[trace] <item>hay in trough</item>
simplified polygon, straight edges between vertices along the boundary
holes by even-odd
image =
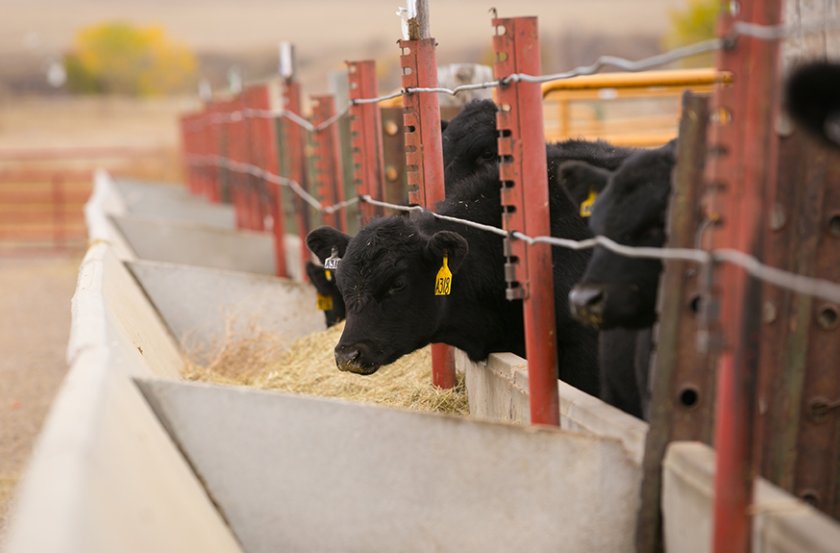
[[[318,396],[340,398],[362,402],[455,414],[468,414],[468,408],[463,379],[459,376],[458,384],[453,390],[442,390],[432,385],[431,374],[431,354],[428,346],[403,357],[391,364],[380,368],[374,375],[364,376],[338,371],[332,352],[344,328],[342,323],[324,331],[315,333],[294,341],[291,345],[280,337],[262,330],[247,338],[229,338],[214,359],[205,366],[188,361],[183,372],[185,378],[229,385],[244,385]]]

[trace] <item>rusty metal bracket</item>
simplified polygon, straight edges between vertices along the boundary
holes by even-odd
[[[426,93],[418,94],[403,95],[404,111],[403,116],[409,203],[423,206],[427,208],[434,208],[435,203],[444,199],[445,193],[444,185],[439,102],[436,94]],[[437,86],[437,69],[435,57],[435,40],[431,38],[419,40],[400,40],[399,44],[402,54],[400,58],[402,73],[401,82],[404,90],[411,88]]]

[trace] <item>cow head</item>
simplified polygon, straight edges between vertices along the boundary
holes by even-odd
[[[449,185],[455,183],[489,165],[496,165],[498,161],[498,133],[496,129],[496,106],[491,100],[479,100],[468,103],[461,112],[449,122],[442,135],[442,145],[444,164],[445,182]]]
[[[336,364],[340,370],[366,375],[431,342],[435,332],[445,316],[448,296],[435,296],[435,280],[446,256],[449,269],[455,275],[468,251],[467,242],[460,234],[449,231],[439,231],[429,235],[422,233],[414,219],[396,216],[374,221],[352,238],[332,228],[322,227],[311,232],[306,240],[310,248],[323,262],[336,248],[341,258],[336,274],[336,283],[346,305],[347,315],[345,328],[335,350]],[[457,279],[453,279],[452,294],[457,293]]]
[[[632,155],[610,176],[607,184],[594,203],[589,225],[594,235],[603,235],[621,244],[638,247],[660,247],[664,245],[666,212],[671,188],[671,175],[675,162],[674,142],[655,150],[641,151]],[[625,327],[640,328],[652,325],[656,317],[655,307],[659,277],[662,269],[662,262],[656,259],[634,258],[619,255],[600,246],[595,248],[583,277],[569,294],[570,308],[574,316],[583,322],[599,328]]]

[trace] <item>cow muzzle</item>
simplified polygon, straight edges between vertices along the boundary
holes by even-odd
[[[369,362],[365,362],[362,347],[358,345],[338,345],[335,349],[335,356],[336,364],[339,370],[361,375],[369,375],[375,373],[380,366]]]
[[[575,318],[588,325],[598,328],[603,325],[604,310],[606,301],[606,293],[601,287],[590,285],[578,285],[573,288],[569,294],[569,302],[571,313]]]

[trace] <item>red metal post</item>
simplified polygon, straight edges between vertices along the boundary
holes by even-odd
[[[350,107],[352,160],[354,168],[354,183],[358,196],[369,195],[376,199],[384,199],[383,168],[382,162],[383,156],[381,130],[381,117],[379,105],[372,103],[354,104]],[[377,97],[377,87],[375,62],[371,60],[363,61],[348,61],[349,96],[351,100]],[[381,214],[381,210],[369,204],[361,203],[359,211],[362,225],[369,223],[374,217]]]
[[[189,155],[199,157],[205,154],[209,131],[204,123],[204,119],[207,110],[203,109],[194,114],[190,120],[190,128],[192,139]],[[186,166],[190,172],[194,175],[194,187],[191,191],[198,196],[203,195],[207,180],[207,170],[204,165],[197,164],[197,159],[186,159]]]
[[[288,277],[286,262],[285,243],[285,216],[283,206],[283,198],[282,189],[278,184],[266,182],[265,186],[268,200],[267,212],[271,219],[271,224],[276,262],[276,275],[282,277]],[[276,118],[260,117],[253,119],[253,124],[257,133],[254,146],[254,154],[260,167],[272,174],[278,175],[280,171],[279,162]],[[271,89],[267,84],[253,88],[251,103],[252,108],[267,111],[272,109]]]
[[[249,163],[266,171],[266,149],[262,146],[266,139],[265,117],[259,117],[252,115],[246,119],[247,132],[249,147]],[[265,191],[265,182],[257,177],[251,177],[250,182],[250,195],[254,220],[253,230],[265,231],[265,218],[268,208]],[[261,102],[265,86],[253,86],[243,90],[244,105],[246,110],[262,110]]]
[[[433,210],[437,202],[442,201],[445,195],[439,104],[437,94],[429,93],[415,93],[403,95],[404,109],[403,113],[406,166],[409,202]],[[400,40],[403,89],[414,88],[433,88],[438,86],[434,37],[416,40]],[[444,344],[432,344],[433,385],[443,388],[453,388],[456,383],[453,350]]]
[[[194,114],[185,114],[180,117],[181,152],[183,160],[183,173],[185,182],[190,193],[195,195],[197,192],[197,174],[190,160],[191,156],[195,154],[195,142],[197,135],[194,125]]]
[[[304,129],[286,117],[283,122],[285,155],[288,163],[286,168],[287,172],[286,177],[294,181],[305,189]],[[300,198],[296,197],[294,202],[298,229],[301,246],[301,278],[305,280],[306,276],[305,266],[310,257],[309,251],[306,245],[306,237],[308,230],[307,204]],[[301,115],[301,99],[300,84],[288,78],[283,84],[283,109],[290,113]]]
[[[204,131],[207,135],[208,141],[206,153],[209,156],[224,156],[223,138],[224,136],[223,129],[225,124],[214,120],[224,114],[223,104],[219,101],[208,104],[204,121],[206,126]],[[205,193],[208,199],[216,203],[221,202],[224,196],[223,191],[223,169],[217,165],[206,165],[209,169],[207,174],[208,176],[207,188]]]
[[[227,121],[223,123],[227,146],[225,158],[237,163],[244,163],[242,131],[244,127],[244,121],[241,117],[241,99],[237,97],[228,102],[226,111]],[[248,222],[247,201],[245,197],[245,175],[238,171],[228,168],[228,177],[235,210],[236,228],[240,229],[247,228]]]
[[[550,234],[548,186],[540,84],[519,82],[500,87],[498,91],[499,110],[497,116],[498,140],[504,229],[510,231],[516,230],[532,236]],[[559,402],[557,388],[557,358],[552,263],[552,253],[549,245],[537,244],[526,247],[526,243],[507,238],[505,242],[507,294],[509,300],[522,299],[523,303],[529,383],[531,422],[535,424],[559,425]],[[492,23],[496,31],[493,41],[495,55],[494,74],[498,80],[515,73],[540,75],[540,53],[536,17],[514,18],[494,18]]]
[[[768,204],[767,195],[774,187],[778,142],[773,123],[777,101],[777,43],[740,36],[733,47],[719,52],[718,68],[733,72],[734,84],[729,88],[718,87],[714,98],[709,142],[708,187],[710,218],[720,220],[712,236],[715,248],[733,248],[756,255],[760,254]],[[716,459],[713,544],[715,553],[745,553],[751,550],[751,505],[756,465],[754,446],[756,387],[761,320],[761,285],[738,268],[725,266],[718,269],[716,285],[720,300],[720,339],[713,343],[719,349],[715,439]],[[738,20],[774,26],[780,22],[781,0],[741,0]],[[724,13],[720,26],[720,36],[730,35],[735,18]]]
[[[314,133],[313,137],[316,159],[316,172],[314,179],[318,186],[318,193],[321,200],[325,205],[334,205],[344,200],[344,182],[341,161],[338,126],[334,124]],[[315,126],[319,125],[335,116],[335,98],[330,95],[312,96],[313,112],[312,122]],[[324,223],[340,229],[347,232],[346,210],[342,209],[335,213],[322,215]]]

